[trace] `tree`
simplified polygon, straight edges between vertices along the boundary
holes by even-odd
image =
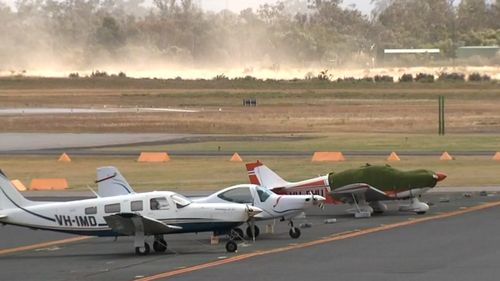
[[[122,33],[118,24],[114,18],[109,16],[107,16],[102,19],[102,23],[100,27],[96,31],[95,36],[96,42],[107,50],[111,53],[114,53],[118,48],[122,47],[125,43],[125,37]]]

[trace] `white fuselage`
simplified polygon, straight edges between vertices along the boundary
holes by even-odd
[[[167,224],[182,227],[174,233],[213,231],[230,229],[244,223],[248,218],[247,208],[239,204],[213,204],[193,203],[183,206],[178,205],[172,198],[173,192],[147,192],[100,198],[63,202],[45,202],[23,207],[6,209],[2,210],[3,217],[0,223],[18,225],[32,228],[95,236],[117,236],[106,223],[104,217],[119,213],[132,213],[157,220]],[[161,206],[152,206],[153,199],[161,202]]]
[[[298,215],[308,208],[314,205],[315,202],[324,200],[324,198],[319,196],[303,195],[279,195],[272,192],[266,188],[251,184],[242,184],[229,187],[215,193],[207,197],[193,200],[196,202],[203,203],[239,203],[243,205],[246,204],[257,207],[263,211],[254,217],[259,220],[263,220],[279,218],[289,219]]]

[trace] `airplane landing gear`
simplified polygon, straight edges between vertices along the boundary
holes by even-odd
[[[153,244],[153,248],[155,252],[160,253],[165,252],[167,248],[167,242],[164,240],[163,235],[156,235]]]
[[[225,247],[227,252],[232,253],[237,251],[237,245],[233,240],[229,240],[226,244]]]
[[[242,229],[238,228],[235,228],[231,230],[230,236],[229,236],[231,240],[243,240],[244,236],[244,233]]]
[[[420,200],[416,197],[414,197],[410,199],[410,204],[406,205],[402,205],[399,207],[399,211],[414,212],[419,215],[424,214],[429,210],[429,208],[428,204],[418,201]]]
[[[260,232],[260,230],[258,226],[254,225],[252,226],[254,226],[254,230],[252,234],[252,230],[251,226],[248,226],[246,230],[246,233],[249,238],[253,238],[253,237],[257,238],[259,236]]]
[[[295,228],[292,220],[291,219],[289,224],[291,228],[289,231],[289,234],[291,238],[296,239],[300,237],[301,236],[301,232],[299,228],[296,227]]]
[[[150,252],[150,245],[149,247],[148,243],[144,243],[144,246],[140,247],[142,246],[136,246],[135,249],[135,253],[138,255],[148,255]]]
[[[352,196],[353,200],[352,204],[354,205],[354,208],[348,209],[347,212],[353,214],[354,214],[355,218],[366,218],[371,217],[371,215],[374,211],[374,209],[363,199],[358,201],[356,197],[353,193]]]

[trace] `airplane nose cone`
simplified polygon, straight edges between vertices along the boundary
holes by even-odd
[[[316,195],[314,196],[316,201],[320,201],[321,202],[326,200],[326,198],[322,196]]]
[[[247,206],[247,209],[246,209],[248,217],[250,218],[255,216],[263,211],[263,210],[257,207],[253,206]]]
[[[445,174],[440,172],[436,172],[438,173],[435,173],[434,177],[437,181],[438,182],[443,180],[448,176]]]

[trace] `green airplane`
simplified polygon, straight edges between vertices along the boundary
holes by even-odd
[[[246,165],[251,183],[264,186],[279,194],[306,194],[310,193],[325,196],[327,204],[347,203],[354,206],[346,211],[358,217],[369,217],[373,213],[384,213],[388,208],[382,201],[399,200],[409,200],[408,204],[399,205],[399,211],[412,212],[423,214],[430,208],[427,204],[419,201],[418,197],[432,188],[440,181],[444,180],[447,176],[443,173],[422,169],[407,171],[399,170],[388,165],[373,165],[367,164],[359,168],[350,169],[337,173],[332,173],[322,176],[297,182],[290,182],[286,181],[262,163],[258,161]]]

